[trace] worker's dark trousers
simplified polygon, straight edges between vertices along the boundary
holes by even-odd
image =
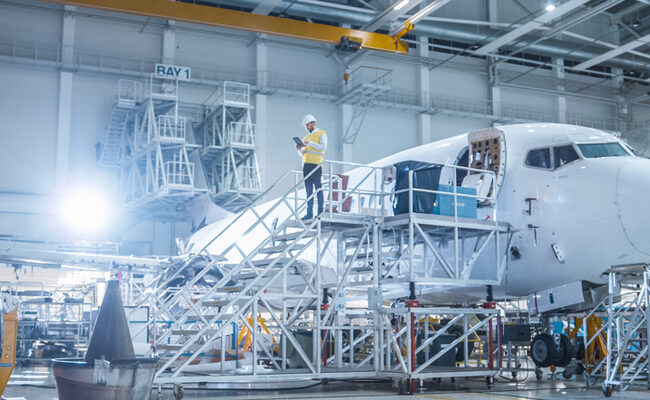
[[[324,198],[323,193],[321,190],[321,184],[322,168],[320,164],[305,163],[303,166],[303,177],[306,177],[305,182],[306,195],[309,199],[307,205],[307,210],[306,217],[309,218],[313,217],[313,198],[310,198],[315,190],[318,190],[316,195],[318,203],[318,214],[323,213],[323,206]],[[310,175],[309,175],[315,168],[316,170]]]

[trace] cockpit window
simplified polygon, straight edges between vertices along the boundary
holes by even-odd
[[[577,144],[582,154],[586,158],[612,157],[627,156],[631,155],[618,143],[594,143],[590,144]]]
[[[579,157],[573,146],[569,145],[564,146],[553,147],[554,168],[558,168],[564,165],[572,162],[580,158]]]
[[[550,169],[551,167],[551,154],[549,148],[545,148],[541,149],[535,149],[528,152],[525,163],[526,165],[539,168]]]

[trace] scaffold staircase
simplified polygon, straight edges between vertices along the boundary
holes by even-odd
[[[133,115],[135,107],[139,100],[137,97],[139,93],[137,81],[119,80],[117,92],[106,129],[106,133],[102,144],[100,158],[100,164],[104,166],[120,166],[125,158],[125,144],[126,132],[128,125],[133,123]]]
[[[438,277],[413,274],[408,266],[399,267],[389,276],[384,276],[393,263],[421,258],[420,248],[427,240],[415,234],[417,220],[413,213],[401,216],[383,216],[388,199],[396,193],[383,190],[383,168],[354,165],[354,186],[341,189],[341,176],[330,173],[346,163],[325,162],[323,177],[325,212],[313,220],[302,220],[308,201],[303,192],[304,180],[298,170],[285,174],[261,195],[282,187],[289,187],[279,199],[255,206],[250,205],[216,232],[206,244],[160,275],[135,299],[132,306],[149,308],[152,343],[161,360],[154,383],[160,385],[224,381],[247,381],[281,378],[390,377],[411,380],[419,376],[492,376],[496,369],[470,366],[466,356],[464,369],[440,370],[431,365],[435,360],[416,363],[417,354],[430,354],[427,345],[453,325],[464,321],[465,330],[453,344],[459,346],[496,316],[496,310],[433,308],[412,309],[412,305],[386,308],[386,304],[409,295],[411,285],[418,285],[418,295],[427,285],[452,284]],[[444,325],[417,347],[410,326],[421,319],[426,321],[429,315],[451,315],[449,326]],[[493,221],[475,221],[476,226],[455,225],[463,234],[483,230],[487,236],[472,247],[480,254],[491,235],[507,234],[509,225]],[[407,231],[396,241],[384,240],[396,230]],[[458,273],[455,278],[458,285],[471,278]],[[501,257],[494,260],[494,272],[500,271]],[[452,247],[447,239],[435,247]],[[438,224],[448,225],[452,222],[445,216]],[[382,257],[394,261],[384,265]],[[345,200],[353,199],[346,209]],[[477,284],[495,281],[484,279]]]

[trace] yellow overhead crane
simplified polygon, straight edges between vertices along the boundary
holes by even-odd
[[[248,31],[264,34],[269,34],[327,43],[337,45],[344,45],[348,47],[404,54],[408,53],[408,44],[399,38],[406,32],[392,36],[385,34],[364,31],[264,15],[255,14],[208,6],[165,0],[44,0],[51,2],[67,5],[140,15],[148,17],[187,22]]]

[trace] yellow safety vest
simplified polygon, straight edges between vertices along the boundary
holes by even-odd
[[[324,156],[325,152],[312,147],[307,145],[303,152],[303,164],[309,163],[312,164],[321,164],[324,160]],[[317,130],[319,131],[314,131],[305,137],[305,139],[311,142],[320,143],[320,137],[324,134],[326,134],[326,132],[322,130]]]

